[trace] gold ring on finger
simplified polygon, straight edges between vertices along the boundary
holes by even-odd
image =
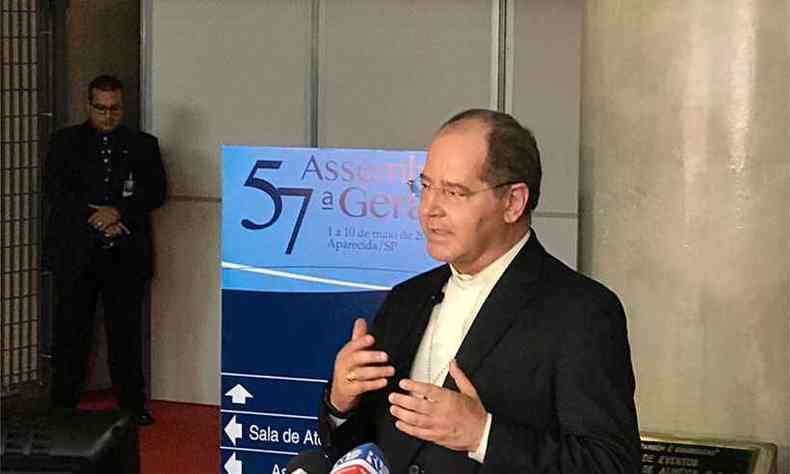
[[[346,377],[345,377],[348,382],[353,382],[356,380],[356,376],[353,371],[349,371],[348,373],[347,371]]]

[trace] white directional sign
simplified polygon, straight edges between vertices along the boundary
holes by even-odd
[[[232,403],[245,405],[247,398],[253,398],[252,394],[247,391],[241,384],[238,384],[224,394],[231,397]]]
[[[233,444],[235,446],[238,439],[242,437],[243,425],[236,422],[236,416],[234,415],[224,429],[226,434]]]
[[[225,470],[226,470],[227,474],[243,474],[242,470],[243,466],[241,461],[236,459],[236,453],[233,453],[224,466]]]

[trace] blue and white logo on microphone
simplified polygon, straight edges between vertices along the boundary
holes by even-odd
[[[382,451],[374,443],[366,443],[355,448],[338,460],[335,464],[330,474],[389,474],[389,470]]]

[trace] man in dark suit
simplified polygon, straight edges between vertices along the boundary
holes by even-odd
[[[48,203],[49,216],[46,231],[46,258],[55,275],[57,303],[54,327],[54,343],[52,401],[54,408],[75,408],[84,383],[93,336],[93,323],[97,300],[101,294],[108,345],[110,372],[120,407],[132,413],[140,425],[153,424],[153,419],[144,406],[145,397],[142,364],[141,307],[146,282],[152,275],[152,244],[150,212],[163,204],[166,191],[165,176],[156,137],[122,126],[123,108],[122,82],[111,76],[99,76],[90,83],[88,90],[89,119],[82,124],[61,129],[51,137],[45,169],[44,188]]]
[[[380,445],[395,473],[635,473],[639,471],[639,438],[633,397],[635,388],[624,311],[616,295],[602,285],[573,271],[544,250],[529,222],[539,197],[541,174],[539,153],[533,135],[506,113],[471,109],[452,118],[438,131],[429,148],[426,166],[412,187],[420,198],[419,217],[430,255],[448,264],[396,285],[388,295],[369,333],[364,319],[355,321],[351,339],[337,354],[332,381],[326,389],[319,422],[324,448],[333,459],[361,443],[371,441]]]

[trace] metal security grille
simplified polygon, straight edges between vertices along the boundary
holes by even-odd
[[[2,117],[0,134],[0,393],[7,396],[42,377],[39,345],[42,308],[41,279],[41,172],[43,144],[50,131],[51,77],[51,24],[47,0],[0,0],[0,36],[2,40],[0,82],[0,113]]]

